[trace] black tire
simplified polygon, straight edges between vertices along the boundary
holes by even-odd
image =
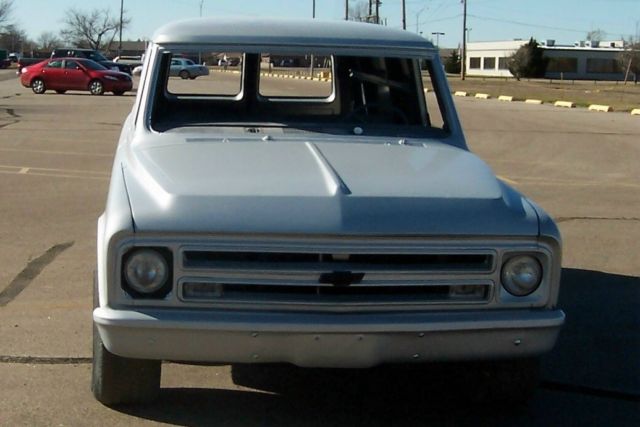
[[[39,78],[35,78],[37,79],[32,80],[31,85],[32,91],[36,94],[41,94],[45,93],[46,89],[46,86],[43,80]]]
[[[108,351],[104,345],[98,332],[97,327],[93,324],[93,348],[92,381],[91,389],[95,398],[105,405],[144,403],[153,401],[158,395],[160,390],[161,368],[161,360],[151,360],[135,359],[118,356]],[[98,299],[97,282],[94,273],[94,307],[98,307]]]
[[[104,94],[104,86],[103,84],[100,80],[96,79],[90,82],[88,87],[91,94],[99,96]]]
[[[58,94],[62,94],[66,93],[66,90],[56,90],[57,95]]]
[[[188,71],[187,70],[183,70],[179,72],[179,77],[180,77],[185,80],[190,78],[190,75]]]
[[[124,93],[124,91],[113,91],[113,94],[116,96],[122,96]]]

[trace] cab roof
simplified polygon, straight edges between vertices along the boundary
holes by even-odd
[[[332,21],[312,19],[297,19],[230,17],[216,17],[184,20],[167,24],[158,29],[153,36],[153,42],[162,46],[181,45],[216,45],[248,51],[254,48],[303,48],[307,51],[317,51],[369,49],[391,51],[400,54],[418,55],[428,52],[433,53],[433,44],[413,33],[372,24],[347,21]]]

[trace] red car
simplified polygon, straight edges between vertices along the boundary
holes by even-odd
[[[125,92],[131,90],[133,85],[131,77],[124,73],[110,70],[92,60],[79,58],[56,58],[43,61],[25,68],[20,71],[21,84],[25,87],[29,87],[37,94],[41,94],[48,90],[54,90],[58,93],[64,93],[68,90],[87,90],[93,95],[101,95],[105,92],[112,92],[116,95],[121,95]]]

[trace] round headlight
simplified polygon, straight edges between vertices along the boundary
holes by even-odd
[[[526,255],[521,255],[510,258],[503,266],[501,276],[502,283],[505,289],[511,294],[515,296],[526,296],[532,293],[537,289],[541,282],[542,276],[542,268],[539,261],[535,257]]]
[[[134,252],[128,257],[124,266],[124,272],[125,278],[129,286],[138,293],[145,294],[151,294],[161,289],[166,282],[169,276],[169,268],[166,260],[158,251],[151,249],[142,249]]]

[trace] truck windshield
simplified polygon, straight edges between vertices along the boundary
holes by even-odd
[[[173,52],[164,51],[161,55],[158,81],[165,86],[154,93],[163,95],[154,97],[152,113],[152,126],[159,131],[188,126],[241,126],[249,124],[268,124],[272,126],[299,127],[348,126],[360,125],[380,131],[383,127],[406,130],[446,129],[440,109],[443,104],[439,102],[434,91],[423,92],[423,86],[433,89],[434,66],[429,60],[419,61],[413,58],[319,55],[308,52],[297,54],[252,53],[238,52],[174,52],[180,57],[188,57],[196,62],[208,64],[209,74],[187,79],[176,76],[170,69]]]

